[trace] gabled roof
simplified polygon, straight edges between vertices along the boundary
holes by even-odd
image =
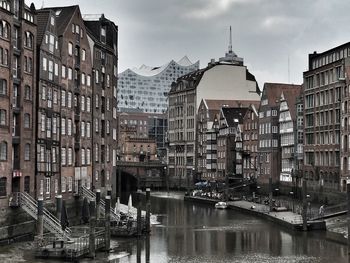
[[[274,107],[278,106],[280,102],[280,98],[282,91],[286,94],[285,91],[290,92],[291,96],[298,96],[295,94],[300,94],[301,89],[301,85],[290,84],[276,83],[265,83],[264,86],[261,100],[265,100],[266,99],[268,100],[268,104],[270,107]]]
[[[209,120],[212,120],[215,116],[217,114],[220,112],[221,108],[227,107],[230,108],[246,108],[253,104],[257,107],[259,106],[260,101],[250,100],[220,100],[202,99],[202,101],[207,109],[209,113]]]
[[[72,17],[76,11],[77,10],[79,10],[79,6],[77,5],[71,5],[73,6],[57,7],[49,7],[41,9],[42,10],[53,10],[56,14],[56,18],[57,30],[58,36],[63,35]]]
[[[302,88],[301,86],[290,89],[284,90],[281,95],[283,94],[284,95],[284,99],[286,100],[292,120],[295,120],[296,116],[296,101],[299,96],[300,96]]]
[[[50,10],[46,10],[40,9],[41,10],[37,10],[37,44],[39,47],[42,43],[43,38],[45,34],[49,17],[50,15]]]
[[[245,115],[248,110],[248,108],[223,108],[221,109],[222,117],[225,119],[228,126],[229,127],[233,127],[239,124],[241,124],[243,123],[243,119]]]

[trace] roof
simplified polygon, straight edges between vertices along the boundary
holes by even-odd
[[[48,10],[53,10],[56,14],[56,18],[57,30],[58,36],[63,35],[64,32],[73,15],[76,11],[77,10],[79,10],[79,6],[77,5],[71,5],[73,6],[57,7],[49,7],[38,10],[38,11],[43,10],[43,11]]]
[[[233,127],[237,125],[238,124],[242,124],[245,115],[248,110],[248,108],[224,108],[226,107],[222,108],[222,112],[223,116],[226,120],[228,127]]]
[[[239,108],[243,107],[246,108],[253,104],[255,107],[259,107],[260,101],[250,100],[216,100],[206,99],[202,99],[202,101],[208,110],[209,112],[209,118],[210,120],[214,119],[215,115],[218,114],[223,107],[228,107],[233,108],[231,107]]]
[[[199,65],[199,61],[193,63],[189,60],[187,56],[185,56],[182,58],[177,62],[173,60],[172,60],[165,64],[161,66],[155,67],[144,65],[144,64],[139,67],[139,68],[128,69],[125,71],[130,71],[138,75],[149,77],[154,76],[159,74],[165,70],[171,65],[169,64],[175,63],[177,67],[178,66],[185,67],[189,67],[198,63]],[[120,73],[121,74],[124,72]]]
[[[268,99],[268,106],[271,107],[275,107],[279,105],[280,99],[282,92],[286,92],[292,94],[289,96],[299,96],[294,94],[300,94],[301,89],[301,85],[290,84],[278,83],[265,83],[264,86],[262,94],[262,100]]]
[[[300,96],[302,89],[302,87],[300,86],[298,87],[297,87],[289,89],[283,91],[283,95],[287,103],[289,110],[290,113],[293,121],[296,117],[296,101],[299,96]]]
[[[40,9],[41,10],[37,10],[37,45],[41,46],[43,38],[45,34],[49,17],[50,13],[50,10],[46,10]]]

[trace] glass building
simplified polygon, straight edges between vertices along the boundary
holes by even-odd
[[[176,81],[179,77],[199,69],[199,61],[192,63],[186,56],[177,62],[173,60],[166,64],[160,67],[151,67],[143,65],[139,68],[133,69],[128,69],[118,75],[118,107],[120,112],[132,112],[136,111],[148,113],[165,113],[168,105],[167,96],[171,86],[171,83]]]

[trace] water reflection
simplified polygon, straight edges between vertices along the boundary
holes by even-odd
[[[208,205],[186,203],[178,199],[152,197],[152,213],[159,215],[160,225],[153,226],[151,235],[137,239],[128,239],[112,240],[111,245],[114,250],[112,254],[98,253],[96,259],[84,259],[79,262],[106,262],[127,263],[143,262],[162,263],[171,262],[182,263],[247,262],[285,263],[289,262],[298,263],[311,263],[318,262],[322,263],[337,262],[342,263],[348,262],[347,247],[343,245],[327,241],[323,232],[314,232],[310,233],[294,232],[257,218],[231,210],[216,210]],[[10,247],[0,248],[0,262],[56,262],[50,261],[33,259],[31,248],[18,244]]]

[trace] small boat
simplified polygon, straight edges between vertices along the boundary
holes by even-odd
[[[226,209],[227,207],[227,203],[225,202],[219,202],[215,204],[215,208],[220,209]]]

